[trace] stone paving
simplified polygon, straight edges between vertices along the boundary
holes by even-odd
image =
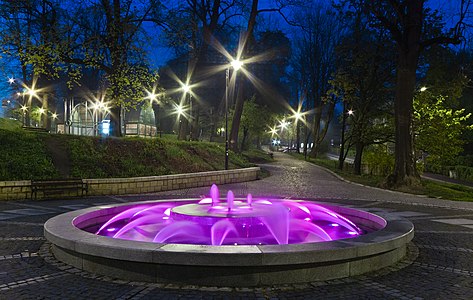
[[[391,267],[361,276],[346,279],[302,284],[252,288],[226,288],[155,284],[139,282],[129,282],[87,273],[68,266],[56,260],[49,251],[50,244],[44,239],[42,226],[46,220],[60,213],[91,206],[142,200],[183,197],[194,197],[209,193],[207,188],[188,189],[143,195],[92,197],[77,199],[39,201],[16,201],[0,202],[0,299],[256,299],[473,299],[473,202],[454,202],[385,191],[345,182],[323,169],[303,161],[298,161],[285,154],[276,154],[277,163],[262,166],[269,170],[272,176],[252,182],[220,186],[221,190],[232,189],[236,195],[244,195],[249,192],[255,195],[315,199],[376,212],[383,211],[410,219],[416,226],[415,237],[408,250],[408,254],[404,260]]]

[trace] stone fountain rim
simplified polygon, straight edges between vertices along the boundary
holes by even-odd
[[[257,245],[219,246],[141,242],[117,239],[96,235],[77,228],[73,223],[92,213],[109,209],[121,210],[127,206],[157,202],[182,201],[198,200],[194,198],[188,199],[170,199],[145,201],[99,206],[73,211],[56,216],[48,220],[44,225],[44,233],[47,241],[76,257],[88,256],[121,261],[169,265],[206,266],[220,266],[224,267],[239,266],[264,267],[265,266],[311,264],[315,263],[330,264],[334,262],[358,260],[375,256],[403,247],[414,237],[414,227],[411,222],[395,215],[381,213],[382,217],[362,210],[336,205],[335,206],[322,202],[324,206],[349,217],[364,218],[368,223],[381,225],[384,220],[385,227],[377,231],[353,238],[334,241],[302,244],[276,245]],[[322,199],[302,200],[290,199],[294,201],[311,201],[316,203]]]

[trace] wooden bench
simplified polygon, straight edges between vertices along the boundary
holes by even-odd
[[[78,196],[82,196],[87,195],[88,191],[88,184],[81,179],[69,179],[65,180],[47,180],[31,181],[31,197],[33,200],[33,194],[36,201],[39,192],[42,192],[45,198],[51,195],[63,195],[66,193],[67,196],[71,196],[69,192],[76,191]]]

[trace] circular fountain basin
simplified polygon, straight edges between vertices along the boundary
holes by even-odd
[[[407,220],[389,214],[380,216],[364,211],[346,207],[323,204],[324,207],[350,220],[366,233],[355,237],[321,242],[312,242],[288,244],[244,245],[210,245],[135,241],[98,235],[83,229],[98,228],[115,216],[137,205],[146,205],[150,203],[161,203],[159,200],[129,204],[95,207],[66,213],[52,218],[45,223],[44,228],[45,238],[52,243],[52,250],[57,259],[82,270],[124,280],[216,286],[254,286],[309,282],[354,276],[386,267],[402,259],[406,253],[406,245],[412,240],[414,233],[413,224]],[[204,217],[217,218],[240,217],[234,212],[202,212],[189,202],[196,202],[200,199],[173,200],[183,205],[176,205],[171,214],[175,218]],[[235,206],[242,205],[244,199],[235,199]],[[244,218],[253,217],[247,213]]]

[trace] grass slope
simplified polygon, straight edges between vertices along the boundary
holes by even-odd
[[[170,139],[116,138],[105,138],[65,135],[52,135],[45,133],[34,133],[25,131],[11,120],[0,119],[0,140],[2,147],[0,154],[0,180],[49,179],[68,178],[98,178],[151,176],[184,173],[219,170],[223,169],[224,163],[224,146],[216,143],[178,141]],[[229,168],[239,168],[253,166],[247,157],[230,152]],[[264,156],[259,151],[247,156]]]

